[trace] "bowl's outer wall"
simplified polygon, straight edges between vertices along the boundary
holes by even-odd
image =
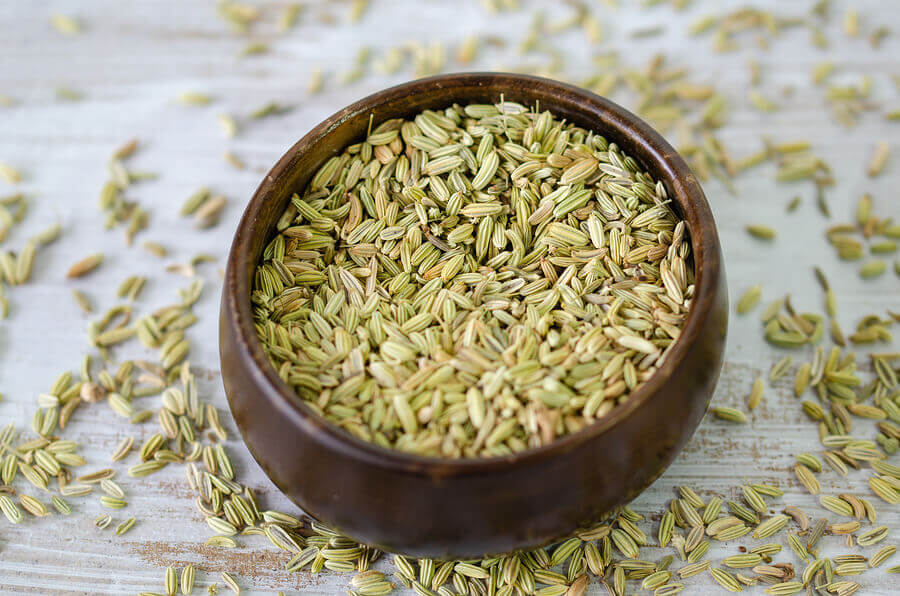
[[[275,484],[309,514],[360,541],[394,552],[438,558],[471,557],[545,544],[599,518],[618,505],[628,502],[660,475],[688,441],[708,406],[721,367],[727,323],[727,297],[721,253],[713,219],[697,180],[674,150],[642,121],[609,101],[566,85],[537,78],[489,73],[444,76],[418,81],[371,96],[335,115],[298,142],[267,176],[249,205],[237,232],[228,265],[220,315],[220,349],[223,379],[234,417],[251,452]],[[376,122],[460,103],[499,101],[501,92],[506,100],[534,105],[608,137],[663,182],[690,229],[698,282],[692,312],[679,340],[659,373],[604,419],[547,447],[508,458],[475,461],[436,460],[393,453],[353,438],[320,420],[277,378],[264,356],[250,323],[249,282],[259,258],[293,192],[302,190],[320,164],[349,144],[363,139],[372,113]]]

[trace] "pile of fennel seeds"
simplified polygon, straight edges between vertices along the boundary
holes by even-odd
[[[603,416],[653,374],[678,335],[693,296],[693,265],[685,225],[672,210],[664,187],[604,137],[516,103],[504,102],[494,105],[455,105],[441,111],[424,111],[411,120],[391,119],[370,130],[366,139],[327,161],[286,210],[255,274],[252,300],[257,331],[278,374],[321,415],[362,439],[399,450],[444,457],[477,457],[503,455],[546,444]]]

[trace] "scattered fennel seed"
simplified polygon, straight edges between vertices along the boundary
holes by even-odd
[[[227,138],[231,138],[235,137],[238,131],[238,126],[236,120],[231,116],[227,114],[221,114],[217,116],[220,127]]]
[[[183,105],[192,106],[204,106],[210,104],[213,98],[209,95],[204,93],[192,91],[186,91],[181,93],[177,97],[177,101]]]
[[[261,42],[250,42],[242,48],[239,55],[242,56],[251,56],[263,54],[268,52],[269,48],[268,44]]]
[[[880,276],[886,271],[886,263],[881,260],[876,260],[865,264],[861,267],[859,273],[862,278],[867,279],[875,278]]]
[[[80,22],[74,18],[69,16],[57,13],[51,16],[51,24],[56,31],[65,35],[74,35],[80,33],[82,29]]]
[[[767,226],[752,224],[746,226],[746,229],[749,234],[755,238],[765,240],[773,240],[776,236],[776,231],[772,228]]]
[[[69,269],[66,276],[69,278],[76,278],[84,276],[90,273],[99,267],[103,261],[103,253],[95,253],[73,264]]]
[[[876,177],[882,173],[889,157],[889,146],[887,142],[882,141],[877,144],[874,152],[867,169],[867,173],[869,177]]]
[[[22,181],[22,176],[19,170],[6,163],[0,162],[0,178],[11,184],[17,184]]]
[[[55,95],[57,99],[64,101],[73,101],[73,102],[82,100],[84,96],[82,92],[68,87],[60,87],[55,90]]]
[[[294,27],[305,5],[298,3],[291,3],[284,8],[278,20],[278,29],[283,32],[290,30]]]
[[[250,113],[249,117],[252,119],[260,119],[272,116],[284,114],[292,110],[291,106],[285,106],[275,102],[270,102]]]
[[[762,399],[765,387],[762,377],[758,377],[754,382],[748,399],[748,409],[752,411],[756,408]]]
[[[736,312],[739,314],[745,314],[755,308],[762,296],[762,287],[759,285],[754,285],[745,292],[738,301],[736,307]]]
[[[225,161],[230,165],[236,169],[242,170],[246,168],[246,164],[238,157],[230,151],[226,151],[223,156]]]
[[[748,421],[746,416],[742,411],[728,407],[714,407],[709,409],[717,418],[732,422],[741,423],[745,423]]]

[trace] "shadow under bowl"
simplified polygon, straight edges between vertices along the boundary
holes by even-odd
[[[721,368],[727,325],[727,296],[720,244],[711,210],[693,173],[673,148],[645,122],[611,101],[570,85],[537,77],[498,73],[466,73],[431,77],[390,88],[360,100],[325,120],[290,148],[266,176],[247,207],[234,238],[227,265],[220,315],[220,354],[223,379],[230,406],[248,448],[274,483],[310,516],[361,542],[392,552],[439,559],[468,558],[543,545],[599,520],[617,506],[627,503],[659,477],[691,437],[708,406]],[[695,294],[685,325],[658,372],[606,416],[578,432],[544,446],[505,457],[477,459],[443,459],[423,457],[386,449],[357,439],[318,416],[278,376],[268,360],[253,325],[250,297],[254,269],[293,193],[302,191],[323,162],[365,137],[371,114],[375,123],[459,104],[498,102],[501,98],[550,111],[556,116],[607,137],[664,185],[675,209],[688,225],[695,269]]]

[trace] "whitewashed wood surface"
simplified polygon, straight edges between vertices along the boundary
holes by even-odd
[[[309,1],[297,27],[285,34],[273,33],[283,0],[259,2],[264,18],[247,34],[236,34],[216,14],[214,2],[87,0],[79,2],[10,0],[0,4],[0,93],[18,100],[14,107],[0,108],[0,160],[22,169],[24,180],[16,189],[0,181],[0,196],[21,189],[31,198],[31,212],[2,247],[13,248],[54,220],[64,225],[64,237],[37,256],[32,283],[8,289],[10,319],[0,322],[0,418],[27,428],[36,399],[62,370],[76,369],[87,347],[87,322],[70,297],[71,288],[83,289],[102,310],[114,304],[114,289],[125,277],[139,272],[152,278],[137,306],[148,311],[171,300],[188,281],[163,269],[199,253],[215,254],[218,262],[198,267],[208,286],[197,308],[201,321],[190,331],[192,362],[202,378],[202,392],[222,410],[240,479],[258,490],[267,507],[293,510],[243,448],[229,415],[218,371],[217,316],[221,269],[240,212],[264,173],[289,146],[320,120],[355,99],[413,76],[409,68],[390,76],[372,75],[350,85],[337,84],[339,73],[349,69],[360,45],[381,49],[409,40],[454,44],[470,33],[518,38],[538,7],[557,19],[569,11],[565,4],[525,2],[526,11],[489,16],[477,1],[402,0],[375,2],[358,24],[348,24],[349,2]],[[640,10],[639,3],[622,0],[616,11],[603,2],[587,2],[603,22],[607,39],[591,48],[581,32],[559,36],[572,76],[588,74],[592,53],[617,49],[625,62],[638,65],[662,51],[671,64],[689,67],[695,80],[715,84],[730,96],[734,111],[720,137],[738,157],[760,149],[762,134],[781,141],[807,138],[835,169],[837,185],[827,193],[835,222],[849,219],[861,192],[873,193],[877,213],[900,220],[900,156],[892,156],[881,178],[867,179],[864,169],[876,141],[884,140],[900,151],[900,125],[870,113],[852,130],[836,126],[825,107],[822,90],[810,84],[810,69],[826,58],[840,66],[836,81],[857,82],[861,73],[872,74],[876,101],[900,108],[900,97],[889,75],[900,75],[900,4],[885,1],[851,2],[859,9],[864,33],[882,24],[895,30],[877,52],[863,39],[847,39],[840,24],[849,2],[835,2],[827,30],[831,48],[814,50],[804,28],[783,33],[764,52],[745,36],[737,53],[714,54],[710,37],[689,38],[684,30],[698,15],[735,9],[743,3],[695,0],[684,13],[662,6]],[[101,510],[96,498],[72,499],[73,515],[33,519],[13,527],[0,518],[0,593],[69,594],[122,594],[161,589],[164,566],[197,565],[199,587],[218,580],[219,571],[233,571],[248,594],[281,590],[317,594],[344,592],[349,576],[282,572],[287,557],[258,536],[241,539],[244,548],[229,551],[202,546],[209,533],[178,465],[143,480],[119,473],[131,504],[115,518],[138,517],[136,527],[122,538],[92,526]],[[829,222],[818,213],[809,184],[775,185],[771,165],[738,177],[736,196],[714,181],[704,185],[722,236],[731,303],[750,285],[762,282],[767,300],[790,292],[797,307],[821,312],[821,295],[811,269],[819,264],[833,281],[845,330],[866,313],[900,309],[900,283],[892,271],[873,281],[859,282],[856,264],[838,262],[822,234]],[[776,482],[787,491],[772,509],[794,502],[820,516],[814,497],[804,494],[790,472],[795,453],[822,450],[785,379],[769,390],[748,425],[735,426],[708,418],[667,473],[633,503],[634,509],[651,517],[640,525],[655,537],[658,515],[678,484],[689,484],[704,496],[737,497],[740,482]],[[106,231],[96,205],[110,152],[131,137],[142,141],[131,167],[160,173],[158,180],[137,185],[128,193],[152,211],[150,227],[137,238],[160,242],[172,250],[162,261],[124,243],[121,230]],[[726,362],[713,403],[742,405],[753,379],[784,354],[764,344],[757,315],[731,319]],[[110,450],[128,433],[139,442],[155,430],[153,422],[132,428],[105,407],[77,413],[65,435],[82,443],[91,470],[107,466]],[[229,202],[222,223],[200,233],[176,213],[185,196],[203,184],[227,195]],[[288,114],[246,124],[236,139],[225,141],[215,118],[225,112],[242,117],[271,100],[294,107]],[[782,108],[766,117],[752,110],[746,97],[751,55],[763,66],[762,91]],[[825,493],[852,492],[869,495],[865,472],[842,478],[827,470],[820,475]],[[66,281],[64,272],[72,262],[96,250],[108,255],[102,268],[84,280]],[[879,569],[859,577],[867,594],[896,594],[899,582]],[[507,69],[521,62],[511,50],[490,49],[475,64],[480,69]],[[63,36],[52,29],[48,19],[55,11],[77,17],[85,26],[81,35]],[[780,232],[776,242],[761,245],[742,230],[747,222],[770,224]],[[810,3],[767,0],[754,3],[786,15],[805,15]],[[183,90],[210,93],[215,101],[208,107],[184,107],[173,100]],[[310,97],[305,88],[312,72],[320,67],[327,73],[325,92]],[[898,510],[876,500],[883,523],[900,536]],[[237,53],[250,40],[270,41],[269,54],[242,58]],[[684,582],[696,593],[720,591],[707,574]],[[248,163],[246,171],[235,170],[221,159],[226,147]],[[737,551],[737,543],[716,544],[708,556],[713,562]],[[633,40],[630,31],[658,25],[666,27],[660,36]],[[61,101],[54,96],[60,86],[83,92],[82,101]],[[796,213],[785,214],[785,204],[796,194],[804,200]],[[802,565],[787,547],[776,559]],[[831,537],[826,554],[845,550]],[[321,24],[321,15],[333,15],[335,24]],[[664,555],[648,548],[647,558]]]

